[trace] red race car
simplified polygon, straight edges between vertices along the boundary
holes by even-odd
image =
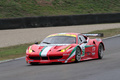
[[[102,34],[87,34],[71,33],[55,33],[57,34],[52,34],[46,37],[40,44],[36,43],[28,47],[28,49],[26,51],[26,62],[32,65],[34,64],[43,63],[50,63],[59,62],[64,63],[77,62],[85,60],[96,59],[102,59],[103,57],[103,53],[105,49],[104,45],[101,39],[97,38],[95,39],[91,39],[87,36],[92,36],[96,37],[97,36],[101,37],[104,35]]]

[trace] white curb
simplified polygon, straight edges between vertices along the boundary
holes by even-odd
[[[21,57],[13,59],[4,60],[0,61],[0,65],[2,63],[9,62],[15,60],[17,60],[25,58],[25,56],[23,57]]]

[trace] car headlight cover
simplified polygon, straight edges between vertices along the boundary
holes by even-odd
[[[32,48],[32,46],[30,46],[28,51],[30,52],[28,53],[32,53],[34,51],[30,48]]]
[[[64,52],[71,47],[70,45],[65,48],[60,50],[60,52]]]

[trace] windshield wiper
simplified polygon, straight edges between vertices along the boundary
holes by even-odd
[[[43,43],[50,44],[52,43],[47,42],[43,42]]]

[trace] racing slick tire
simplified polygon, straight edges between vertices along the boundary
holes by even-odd
[[[100,44],[98,50],[98,59],[102,59],[103,57],[104,48],[102,44]]]
[[[79,47],[77,47],[76,50],[75,58],[75,62],[79,62],[81,59],[81,51]]]

